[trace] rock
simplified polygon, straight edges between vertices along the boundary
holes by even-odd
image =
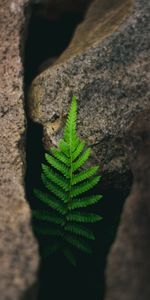
[[[129,156],[134,179],[134,181],[131,192],[125,203],[125,206],[122,215],[117,236],[109,255],[106,274],[107,281],[106,288],[106,295],[105,300],[150,300],[150,286],[149,282],[150,266],[150,261],[149,257],[150,249],[150,172],[150,110],[142,113],[136,118],[126,134],[126,150]]]
[[[117,29],[130,13],[133,8],[133,0],[124,0],[126,1],[118,0],[113,1],[109,0],[108,1],[102,0],[93,0],[86,14],[85,19],[78,27],[73,37],[69,46],[60,57],[57,62],[57,64],[62,62],[68,59],[75,54],[80,53],[90,47],[95,43],[102,41],[108,36],[117,30]]]
[[[25,197],[24,181],[25,171],[25,147],[24,143],[25,137],[25,124],[23,84],[23,72],[22,59],[20,51],[21,43],[23,38],[23,34],[22,30],[25,25],[24,7],[27,1],[15,0],[1,0],[0,5],[0,58],[1,63],[0,70],[0,113],[1,117],[0,124],[0,144],[1,146],[0,161],[1,168],[0,173],[0,259],[0,298],[3,300],[14,300],[23,299],[24,295],[35,284],[39,259],[38,254],[37,243],[33,235],[31,225],[31,219],[29,206]],[[26,299],[30,300],[31,296]],[[35,294],[32,298],[35,299]]]
[[[106,184],[108,189],[108,183],[115,185],[119,188],[124,188],[128,183],[130,169],[126,153],[123,146],[123,141],[126,130],[131,121],[138,113],[143,111],[150,105],[149,96],[148,60],[149,54],[150,40],[148,37],[148,21],[149,17],[148,13],[149,3],[147,0],[120,1],[107,1],[96,0],[89,8],[84,21],[78,26],[72,41],[69,46],[55,63],[54,65],[35,78],[32,84],[29,95],[29,113],[33,121],[43,125],[45,134],[45,141],[56,144],[61,131],[63,122],[59,121],[65,118],[72,95],[76,95],[78,99],[78,131],[81,137],[86,140],[93,150],[93,156],[92,160],[101,165],[103,170],[103,184]],[[50,130],[55,122],[61,126],[55,126],[56,130]]]

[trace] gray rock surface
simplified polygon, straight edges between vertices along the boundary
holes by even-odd
[[[150,260],[149,256],[150,250],[150,110],[139,114],[129,128],[125,138],[126,142],[126,150],[129,156],[132,170],[134,177],[134,181],[131,192],[126,201],[121,220],[117,236],[109,255],[107,270],[106,275],[107,280],[105,300],[150,300]]]
[[[84,21],[76,30],[75,36],[74,51],[72,46],[71,52],[67,49],[53,66],[49,68],[37,77],[32,84],[29,97],[29,112],[33,121],[38,122],[44,126],[46,146],[48,141],[53,144],[57,144],[65,117],[73,94],[77,96],[79,112],[78,117],[78,129],[79,133],[93,149],[93,160],[100,164],[103,170],[103,179],[106,174],[106,181],[117,185],[121,188],[124,187],[130,169],[126,153],[123,146],[123,141],[127,126],[138,113],[150,106],[149,93],[149,67],[148,63],[150,43],[148,25],[148,21],[149,15],[148,11],[150,4],[148,0],[135,0],[129,3],[125,1],[123,3],[130,7],[130,11],[121,6],[121,1],[117,1],[109,2],[109,9],[103,7],[106,20],[96,13],[101,7],[101,2],[104,6],[104,1],[97,0],[90,8]],[[85,46],[76,48],[77,40],[85,41]],[[88,41],[94,36],[92,45]],[[107,34],[99,34],[103,29]],[[119,24],[115,23],[118,16]],[[92,29],[90,29],[92,19]],[[86,32],[89,39],[86,38]]]
[[[27,1],[23,0],[1,0],[0,3],[0,91],[0,143],[1,147],[0,160],[0,246],[0,300],[14,300],[23,299],[24,295],[36,281],[36,277],[38,266],[38,254],[37,243],[34,239],[30,222],[30,212],[28,204],[25,198],[24,182],[25,168],[25,155],[24,151],[25,125],[23,85],[23,70],[20,50],[23,37],[20,33],[22,32],[25,20],[24,15],[24,6]],[[28,297],[28,300],[32,298]]]

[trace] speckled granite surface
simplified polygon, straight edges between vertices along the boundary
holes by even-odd
[[[118,26],[115,30],[112,30],[113,26],[108,25],[106,29],[110,28],[110,34],[102,41],[101,36],[97,29],[99,18],[95,22],[95,26],[92,27],[91,34],[97,32],[97,41],[91,46],[85,45],[86,50],[76,54],[76,46],[75,53],[70,59],[60,62],[56,60],[56,65],[50,67],[35,79],[32,84],[29,99],[30,114],[33,120],[38,122],[44,125],[46,140],[51,139],[53,143],[57,142],[57,136],[59,135],[62,124],[60,121],[67,111],[72,93],[78,97],[79,115],[78,128],[80,135],[93,147],[93,159],[101,165],[103,169],[103,178],[107,177],[107,182],[118,184],[121,189],[124,185],[125,179],[124,175],[129,169],[128,161],[123,145],[123,141],[126,128],[136,114],[150,106],[149,91],[149,64],[148,66],[150,43],[148,26],[149,12],[149,1],[138,0],[134,0],[131,8],[125,17],[123,14],[122,25]],[[114,6],[107,16],[108,18],[106,23],[115,22],[116,10],[118,11],[118,6]],[[91,15],[90,20],[95,17],[94,11],[91,7]],[[80,37],[80,29],[78,38],[84,42],[83,35]],[[53,121],[56,124],[52,134]],[[115,1],[116,5],[119,1]],[[86,31],[88,27],[86,23]]]
[[[0,143],[1,147],[0,158],[0,300],[16,300],[21,299],[24,295],[36,281],[36,274],[38,266],[38,257],[37,244],[33,236],[30,221],[30,214],[29,207],[25,198],[24,184],[25,162],[24,144],[25,124],[23,86],[23,70],[20,53],[21,41],[22,38],[20,33],[23,28],[24,21],[24,10],[25,0],[1,0],[0,3],[0,118]]]
[[[126,147],[130,160],[130,162],[134,178],[131,192],[126,201],[122,215],[117,236],[108,257],[108,262],[106,274],[106,295],[105,300],[150,300],[150,261],[149,257],[150,249],[150,183],[150,109],[138,115],[133,121],[126,134]]]

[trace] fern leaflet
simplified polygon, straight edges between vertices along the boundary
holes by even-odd
[[[96,214],[92,213],[83,213],[77,212],[73,212],[67,215],[67,221],[73,221],[87,223],[94,223],[98,221],[102,220],[102,217]]]

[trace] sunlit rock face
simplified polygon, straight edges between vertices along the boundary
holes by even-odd
[[[0,0],[0,59],[1,63],[0,68],[0,113],[1,117],[0,124],[0,144],[1,146],[0,161],[1,168],[0,173],[0,298],[4,300],[8,299],[13,300],[23,299],[23,297],[31,288],[35,283],[37,279],[36,275],[38,267],[38,255],[37,244],[33,236],[30,221],[30,214],[29,207],[25,198],[24,182],[25,168],[25,123],[23,81],[23,72],[21,48],[23,47],[23,31],[25,27],[24,7],[27,1],[12,0]]]
[[[128,125],[137,114],[149,106],[148,71],[147,60],[148,62],[148,45],[149,41],[147,28],[148,18],[148,2],[139,0],[131,1],[101,1],[96,0],[91,5],[87,11],[84,20],[79,24],[69,45],[56,61],[34,80],[31,86],[29,98],[29,109],[32,120],[38,122],[44,126],[45,137],[44,137],[46,148],[52,143],[57,144],[64,122],[62,122],[65,118],[72,94],[76,95],[78,99],[78,130],[81,135],[93,149],[93,160],[101,165],[103,172],[104,184],[108,186],[108,182],[120,188],[124,188],[128,182],[128,173],[130,169],[126,152],[124,148],[124,136]]]

